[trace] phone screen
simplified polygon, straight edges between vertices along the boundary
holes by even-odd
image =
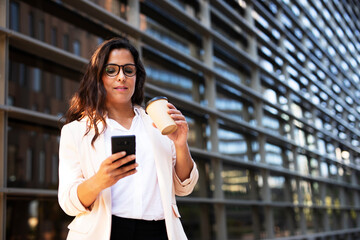
[[[124,135],[120,136],[112,136],[111,138],[112,152],[113,154],[119,152],[124,151],[126,152],[126,156],[130,155],[135,154],[136,148],[135,139],[135,135]],[[135,163],[135,160],[133,160],[121,166],[122,167]]]

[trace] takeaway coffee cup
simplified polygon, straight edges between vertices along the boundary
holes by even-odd
[[[167,112],[169,108],[167,107],[168,100],[167,98],[162,96],[158,96],[150,100],[146,103],[146,111],[153,121],[158,129],[160,130],[163,135],[167,135],[172,133],[177,130],[177,125]]]

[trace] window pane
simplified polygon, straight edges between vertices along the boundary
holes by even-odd
[[[222,129],[218,129],[219,147],[218,145],[219,151],[220,153],[228,155],[233,156],[239,157],[242,160],[248,161],[247,148],[248,143],[243,135],[229,130]]]
[[[9,187],[32,188],[44,188],[57,190],[58,185],[58,158],[59,130],[47,128],[31,125],[21,122],[10,120],[8,128],[8,175],[7,183]],[[56,172],[56,176],[52,175]]]
[[[75,54],[82,57],[87,58],[91,57],[92,50],[98,45],[98,36],[81,28],[79,21],[75,22],[67,18],[73,15],[72,13],[66,14],[62,20],[58,14],[53,15],[49,13],[53,11],[59,11],[56,9],[50,9],[48,5],[42,6],[41,4],[36,7],[31,6],[31,1],[10,1],[9,9],[10,11],[10,27],[14,30],[26,35],[33,37],[41,41],[63,49],[67,51],[71,51]],[[61,1],[60,3],[56,4],[59,8],[63,8]],[[60,13],[64,13],[62,9]],[[80,49],[88,49],[85,51]]]
[[[45,198],[41,199],[30,197],[13,197],[9,196],[7,200],[6,231],[6,239],[51,239],[55,240],[66,239],[68,231],[67,226],[71,221],[72,217],[67,216],[60,208],[56,197],[52,198]]]
[[[188,238],[193,240],[210,239],[215,239],[215,234],[216,236],[215,230],[216,222],[217,220],[213,218],[214,212],[213,206],[209,204],[194,204],[178,203],[179,210],[181,214],[181,221],[184,229]]]
[[[9,94],[12,100],[12,105],[19,107],[57,116],[63,116],[67,110],[69,103],[63,99],[69,99],[78,87],[78,81],[80,74],[74,71],[66,70],[59,65],[40,59],[19,51],[10,51],[10,69]]]
[[[256,184],[255,177],[248,170],[242,169],[238,169],[233,166],[228,166],[224,165],[222,174],[223,184],[222,189],[224,192],[225,198],[234,199],[245,199],[249,200],[252,199],[256,200],[256,192],[254,191],[257,187],[257,182]],[[250,190],[256,188],[252,192]]]
[[[246,207],[230,206],[226,208],[227,227],[228,237],[230,239],[237,239],[241,240],[252,239],[256,239],[256,237],[255,236],[259,233],[254,233],[253,218],[252,209],[254,208]]]
[[[287,208],[273,208],[274,220],[274,232],[276,237],[285,237],[290,236],[295,234],[294,231],[295,220],[294,217],[294,213],[293,209]]]
[[[268,183],[271,190],[272,201],[285,201],[287,196],[285,196],[285,191],[286,191],[290,192],[288,186],[288,189],[285,189],[285,178],[281,176],[269,176],[268,179]]]
[[[81,56],[81,44],[79,40],[74,40],[73,45],[73,53],[78,56]]]
[[[15,2],[11,2],[10,5],[10,27],[12,30],[19,31],[20,29],[20,14],[19,16],[20,10],[19,3]]]

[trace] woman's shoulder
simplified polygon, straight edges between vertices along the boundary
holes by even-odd
[[[64,125],[63,128],[64,129],[79,130],[83,128],[86,128],[87,124],[87,121],[84,117],[83,119],[77,120],[75,120]]]

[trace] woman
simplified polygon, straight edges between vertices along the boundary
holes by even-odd
[[[178,127],[174,133],[164,137],[154,126],[151,120],[140,105],[143,101],[146,73],[137,51],[126,39],[114,38],[102,43],[94,53],[89,63],[79,88],[71,100],[70,107],[66,115],[66,123],[61,132],[59,156],[59,204],[67,214],[76,217],[69,226],[68,239],[168,239],[187,239],[179,219],[180,216],[176,204],[175,195],[183,196],[191,193],[198,179],[198,172],[195,164],[191,157],[187,142],[188,126],[184,116],[170,102],[168,112],[175,121]],[[123,165],[135,159],[135,155],[125,156],[125,152],[111,153],[111,138],[115,135],[136,135],[136,163],[121,167]]]

